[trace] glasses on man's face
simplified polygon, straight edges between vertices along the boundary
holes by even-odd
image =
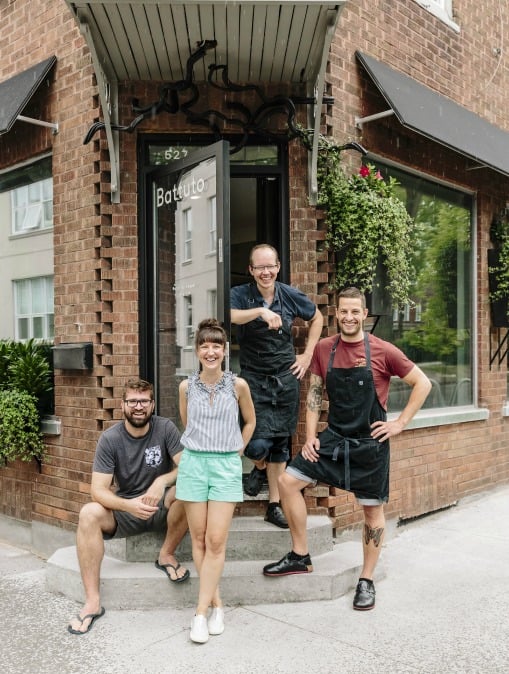
[[[272,271],[278,269],[279,265],[280,264],[273,264],[271,265],[263,265],[251,266],[251,269],[255,271],[265,271],[263,270]]]
[[[139,404],[143,408],[147,408],[153,401],[150,399],[128,399],[124,400],[125,404],[130,408],[135,409]]]

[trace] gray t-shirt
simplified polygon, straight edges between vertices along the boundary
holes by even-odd
[[[134,498],[146,492],[150,486],[158,476],[169,472],[175,467],[172,458],[182,450],[180,442],[180,433],[172,421],[163,417],[153,416],[150,422],[150,429],[143,437],[137,438],[130,435],[126,429],[123,421],[116,424],[102,433],[98,441],[93,464],[93,471],[114,476],[117,486],[117,495],[126,498]]]

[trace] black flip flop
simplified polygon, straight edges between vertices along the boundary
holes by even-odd
[[[178,577],[177,574],[178,569],[182,566],[178,562],[176,566],[169,563],[167,564],[159,564],[158,559],[155,562],[156,569],[157,568],[165,573],[170,581],[174,583],[180,583],[185,581],[189,578],[190,574],[189,570],[187,568],[182,577]],[[176,577],[172,578],[168,570],[170,567],[175,573]]]
[[[85,631],[76,630],[69,624],[67,628],[70,634],[79,635],[87,634],[91,629],[95,621],[97,620],[105,614],[105,610],[104,607],[101,607],[101,612],[94,614],[88,614],[82,617],[79,614],[75,617],[81,622],[79,623],[83,624],[85,620],[90,619],[90,623]]]

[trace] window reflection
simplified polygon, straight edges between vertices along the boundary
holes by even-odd
[[[400,310],[390,310],[386,294],[381,289],[384,285],[383,270],[379,270],[372,300],[372,313],[381,314],[376,330],[377,335],[394,343],[422,368],[432,382],[432,390],[425,404],[427,408],[457,406],[473,404],[472,377],[472,298],[471,283],[473,266],[471,246],[472,212],[472,196],[391,168],[386,168],[382,173],[395,177],[400,183],[398,194],[415,221],[413,264],[416,272],[416,282],[411,294],[413,303]],[[389,400],[389,411],[400,411],[409,399],[409,386],[396,379],[391,385]]]

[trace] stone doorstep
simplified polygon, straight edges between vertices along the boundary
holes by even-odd
[[[245,561],[263,559],[280,559],[291,547],[291,538],[288,530],[280,529],[258,517],[234,517],[228,538],[227,561]],[[129,562],[152,562],[157,559],[164,536],[158,533],[145,533],[131,538],[106,541],[105,548],[107,556]],[[307,524],[309,547],[311,555],[318,555],[332,550],[333,544],[331,521],[327,516],[308,516]],[[192,559],[190,538],[187,534],[175,554],[180,561],[188,561]]]
[[[270,603],[325,600],[332,600],[345,594],[355,587],[361,567],[362,549],[360,542],[350,541],[334,545],[332,551],[312,557],[314,569],[313,573],[274,578],[267,578],[262,575],[263,566],[277,559],[226,562],[221,582],[221,592],[225,605],[252,605]],[[185,563],[191,573],[190,579],[182,584],[171,583],[152,563],[130,562],[104,557],[101,573],[101,603],[108,609],[124,609],[183,608],[195,606],[198,594],[199,582],[193,562]],[[47,562],[46,584],[49,591],[62,594],[82,604],[84,598],[75,546],[59,549]],[[380,563],[375,580],[379,580],[386,575]]]

